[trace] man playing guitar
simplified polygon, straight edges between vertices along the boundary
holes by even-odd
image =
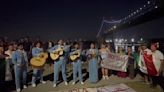
[[[83,85],[84,84],[82,78],[82,66],[80,57],[81,55],[81,49],[79,48],[79,44],[77,43],[74,44],[74,49],[73,50],[70,54],[70,58],[73,62],[73,84],[72,82],[73,86],[75,84],[77,80],[76,81],[77,77],[77,72],[78,74],[80,83]]]
[[[43,85],[44,84],[47,82],[43,81],[43,67],[41,68],[33,67],[33,71],[32,82],[32,87],[36,87],[36,83],[35,83],[37,79],[38,78],[36,77],[40,77],[40,81]],[[39,57],[40,54],[43,53],[43,48],[41,48],[41,41],[40,43],[39,41],[35,43],[35,47],[32,48],[32,54],[33,58],[38,57]],[[36,62],[38,61],[33,61]],[[40,76],[38,76],[38,75],[39,75]]]
[[[56,45],[53,47],[49,49],[50,55],[51,57],[54,61],[54,82],[53,87],[56,87],[57,86],[58,76],[59,78],[60,67],[62,70],[62,76],[66,86],[67,85],[68,85],[65,71],[66,69],[66,65],[65,54],[64,56],[65,52],[65,48],[66,49],[64,45],[63,44],[63,40],[59,40],[58,43],[58,45]]]

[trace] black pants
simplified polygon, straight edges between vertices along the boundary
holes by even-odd
[[[163,92],[164,92],[164,77],[162,76],[151,76],[153,85],[160,85],[161,89],[162,87]]]
[[[132,80],[134,78],[135,74],[134,63],[132,63],[128,65],[128,70],[129,76]]]
[[[5,88],[5,74],[6,70],[5,72],[6,68],[6,61],[4,60],[0,60],[0,90],[4,90]]]

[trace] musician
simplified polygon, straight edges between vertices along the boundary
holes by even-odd
[[[40,78],[40,82],[43,84],[47,83],[43,80],[43,68],[39,68],[33,67],[33,71],[32,82],[32,87],[36,87],[36,83],[35,83],[38,77]],[[40,55],[43,51],[43,48],[41,48],[41,42],[37,41],[36,43],[35,41],[35,47],[32,48],[32,57],[36,57]]]
[[[12,57],[12,62],[14,65],[15,78],[16,90],[18,92],[22,91],[21,90],[21,76],[23,78],[22,85],[23,83],[23,88],[27,88],[26,83],[27,76],[28,62],[27,54],[24,50],[23,48],[23,44],[21,43],[18,44],[18,49],[17,50],[13,52]]]
[[[91,43],[90,45],[90,49],[88,50],[86,54],[87,54],[89,62],[89,81],[92,83],[94,83],[98,81],[98,49],[96,49],[95,44],[96,43]]]
[[[74,61],[73,59],[73,84],[72,82],[73,86],[76,82],[77,74],[78,72],[79,79],[81,84],[83,85],[84,84],[82,78],[82,67],[81,60],[80,56],[81,54],[81,50],[78,43],[75,43],[74,45],[74,49],[71,50],[73,51],[69,54],[72,55],[80,54]]]
[[[107,47],[106,43],[102,43],[101,45],[101,49],[99,50],[101,58],[101,62],[104,63],[102,62],[107,62],[108,60],[108,53],[110,52],[108,48]],[[101,72],[102,70],[102,78],[105,79],[109,79],[108,74],[108,69],[107,68],[103,68],[103,66]]]
[[[58,76],[59,78],[60,67],[62,71],[60,72],[62,72],[62,76],[65,83],[65,85],[69,85],[68,84],[66,76],[66,71],[65,73],[66,69],[66,62],[64,52],[63,55],[59,55],[58,59],[54,60],[54,82],[53,87],[56,87],[57,86]],[[49,52],[52,53],[56,52],[56,50],[60,48],[65,52],[65,48],[66,49],[64,45],[63,44],[63,40],[59,40],[58,43],[58,45],[56,45],[49,49]]]

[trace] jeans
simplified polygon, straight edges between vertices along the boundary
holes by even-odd
[[[15,65],[14,68],[15,75],[15,79],[16,89],[21,88],[21,83],[22,81],[23,85],[26,85],[27,75],[27,68],[22,67],[22,68]],[[24,80],[21,80],[21,76],[22,78]]]
[[[35,83],[38,77],[40,78],[40,81],[43,81],[43,70],[41,69],[33,69],[33,75],[32,80],[32,84],[36,84]]]
[[[74,62],[73,63],[73,81],[76,82],[77,74],[78,72],[79,79],[82,83],[82,73],[81,62],[82,61],[78,60]]]
[[[64,81],[66,82],[67,80],[66,75],[66,71],[65,73],[66,69],[66,64],[65,60],[57,60],[59,61],[55,61],[54,64],[54,84],[56,84],[58,79],[59,79],[59,74],[61,68],[62,71],[62,76]]]

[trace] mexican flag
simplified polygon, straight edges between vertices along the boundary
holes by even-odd
[[[155,61],[153,55],[151,51],[152,50],[147,49],[145,50],[144,50],[140,56],[141,58],[140,64],[139,67],[140,65],[140,70],[145,73],[152,76],[157,76],[158,73],[155,64],[156,66]]]

